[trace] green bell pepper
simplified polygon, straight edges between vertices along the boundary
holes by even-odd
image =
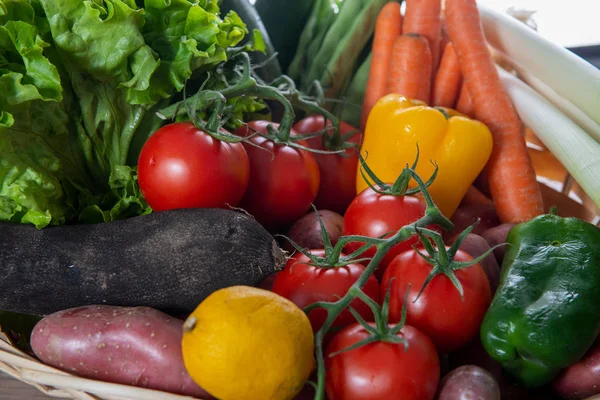
[[[580,360],[592,345],[600,332],[600,228],[579,219],[562,217],[547,214],[513,227],[507,238],[508,245],[502,266],[501,281],[483,321],[480,332],[483,345],[488,353],[502,365],[504,370],[520,385],[531,388],[541,387],[551,381],[562,369]]]

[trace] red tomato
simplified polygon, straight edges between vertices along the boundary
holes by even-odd
[[[390,321],[399,321],[401,317],[402,307],[408,285],[411,284],[407,304],[407,324],[414,326],[429,336],[441,352],[453,351],[465,345],[477,335],[483,318],[491,302],[491,292],[488,279],[482,267],[477,264],[454,272],[464,290],[464,301],[448,277],[441,274],[434,277],[422,293],[417,302],[414,302],[432,268],[412,249],[397,256],[389,265],[381,282],[380,293],[385,293],[392,278],[390,305]],[[461,262],[473,260],[471,256],[460,249],[453,260]]]
[[[342,231],[342,236],[357,235],[375,238],[380,237],[388,232],[393,232],[388,237],[406,225],[414,222],[424,216],[426,208],[425,203],[413,196],[404,196],[382,195],[375,192],[371,188],[367,188],[357,196],[350,205],[345,213]],[[411,248],[419,239],[415,236],[391,248],[379,265],[375,273],[378,277],[382,276],[386,267],[396,255]],[[350,242],[345,247],[345,252],[349,254],[359,249],[365,243],[357,242]],[[372,257],[375,253],[374,245],[360,257]]]
[[[323,268],[307,265],[310,261],[308,257],[301,253],[297,253],[288,260],[284,270],[277,274],[273,285],[272,291],[294,302],[298,307],[302,308],[319,301],[335,301],[344,296],[364,271],[365,267],[359,264],[351,264],[342,267],[328,268]],[[309,318],[315,332],[319,330],[327,316],[327,311],[318,307],[309,313]],[[366,321],[374,321],[373,312],[366,303],[359,299],[354,299],[351,305]],[[379,303],[379,285],[375,277],[371,276],[363,288],[363,292]],[[344,327],[357,321],[347,308],[338,317],[331,327]],[[310,250],[311,254],[321,257],[325,255],[325,250]]]
[[[311,153],[285,145],[276,144],[271,140],[259,135],[254,135],[248,139],[251,143],[243,142],[250,160],[250,182],[246,193],[239,206],[255,217],[258,222],[268,229],[273,230],[291,224],[305,214],[310,208],[316,197],[320,181],[318,165]],[[265,134],[268,123],[277,128],[278,124],[266,121],[254,121],[248,124],[252,129]],[[247,127],[241,127],[235,132],[241,136],[247,136]]]
[[[408,352],[403,345],[383,342],[375,342],[325,359],[326,375],[326,392],[328,400],[392,400],[396,399],[425,400],[432,400],[436,392],[440,375],[440,363],[437,351],[430,339],[416,328],[405,325],[397,335],[408,341]],[[326,355],[345,349],[371,335],[360,324],[356,323],[344,329],[335,336],[326,348]]]
[[[241,143],[227,143],[216,139],[196,127],[191,122],[168,124],[155,132],[142,147],[138,162],[138,179],[141,192],[151,208],[156,211],[180,208],[224,208],[237,206],[242,198],[248,185],[250,169],[248,155]]]
[[[315,204],[318,209],[334,211],[343,214],[356,195],[356,177],[358,161],[358,153],[357,148],[351,148],[340,154],[313,154],[319,166],[321,181]],[[300,134],[316,133],[324,129],[324,118],[321,114],[307,117],[296,124],[293,128]],[[348,141],[359,145],[362,134],[355,128],[341,120],[340,127],[340,134],[345,135],[355,131],[357,132],[348,139]],[[329,129],[325,135],[313,138],[307,140],[309,147],[314,149],[325,150],[324,139],[331,135],[333,129]],[[327,126],[331,126],[330,121]]]

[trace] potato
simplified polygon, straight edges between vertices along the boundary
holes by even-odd
[[[145,307],[118,307],[103,305],[72,308],[51,314],[42,319],[35,327],[31,336],[31,345],[36,356],[43,362],[58,369],[91,379],[159,390],[167,392],[204,398],[211,398],[209,394],[199,387],[188,374],[183,363],[181,345],[183,321],[171,317],[159,311]]]
[[[506,223],[486,230],[481,235],[488,243],[491,248],[499,244],[505,243],[509,232],[515,225]],[[499,265],[501,266],[503,261],[506,246],[500,246],[494,250],[494,254],[496,258]]]
[[[493,205],[474,205],[459,207],[452,216],[451,220],[454,224],[454,230],[445,233],[445,239],[452,239],[459,235],[462,231],[474,223],[479,219],[479,223],[475,227],[471,233],[480,234],[489,229],[500,224],[497,214]]]
[[[561,396],[567,399],[583,399],[600,393],[600,340],[598,340],[580,361],[572,365],[563,371],[552,384],[555,391]]]
[[[438,400],[461,400],[465,399],[474,400],[501,400],[500,388],[494,377],[489,372],[484,369],[474,365],[466,365],[457,368],[444,377],[440,384]]]
[[[470,233],[461,244],[460,249],[468,253],[475,259],[483,254],[491,249],[487,241],[482,237],[478,235]],[[479,263],[488,277],[492,294],[495,292],[499,281],[500,269],[494,254],[490,254]]]
[[[321,228],[316,214],[313,210],[301,218],[294,223],[287,232],[287,236],[293,240],[298,245],[306,249],[323,249],[323,242]],[[333,245],[337,243],[342,231],[343,218],[340,214],[327,210],[318,211],[327,232]],[[294,253],[294,247],[287,241],[284,245],[284,249]]]

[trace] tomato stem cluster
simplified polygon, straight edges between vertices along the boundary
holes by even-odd
[[[306,313],[315,308],[324,308],[327,312],[327,317],[321,328],[315,334],[315,343],[318,372],[318,376],[315,400],[323,400],[325,381],[324,338],[335,320],[351,303],[357,297],[370,304],[371,300],[366,300],[367,296],[362,289],[374,272],[388,251],[394,246],[417,234],[428,226],[437,225],[445,229],[453,229],[453,223],[443,215],[434,202],[427,189],[428,184],[421,179],[414,169],[407,166],[402,173],[417,182],[417,188],[422,194],[426,204],[426,210],[424,216],[415,222],[404,226],[388,238],[371,238],[363,236],[342,236],[332,250],[339,253],[349,242],[362,242],[376,247],[375,254],[360,277],[342,298],[335,302],[316,302],[305,308]],[[434,180],[437,173],[437,167],[429,182]],[[365,165],[364,160],[360,160]]]
[[[371,309],[375,318],[375,327],[366,322],[362,316],[349,306],[349,310],[356,319],[371,335],[366,338],[356,343],[351,346],[336,352],[329,354],[329,357],[333,357],[344,352],[350,351],[377,341],[398,344],[403,344],[406,352],[408,349],[408,342],[397,334],[404,328],[407,316],[407,311],[406,302],[408,295],[408,290],[406,293],[400,321],[396,325],[389,326],[389,307],[391,288],[391,282],[387,289],[385,298],[381,307],[371,298],[360,289],[352,288],[355,292],[356,296],[367,304]]]
[[[425,280],[418,294],[413,302],[417,301],[431,280],[436,276],[440,274],[444,275],[449,279],[460,294],[462,299],[464,299],[464,291],[462,285],[456,276],[455,271],[467,268],[478,263],[484,259],[496,249],[505,244],[500,244],[490,249],[478,257],[470,261],[460,262],[454,260],[455,256],[464,240],[477,224],[477,222],[463,231],[457,238],[449,249],[447,249],[440,233],[424,228],[417,229],[417,234],[428,255],[423,253],[414,246],[413,248],[417,254],[433,267]],[[429,239],[433,240],[436,246],[434,247]]]
[[[319,213],[313,204],[313,208],[320,226],[323,243],[324,256],[313,255],[309,250],[302,247],[297,244],[291,239],[284,235],[279,235],[284,238],[299,252],[305,255],[310,261],[310,265],[321,268],[333,268],[342,267],[351,264],[371,260],[368,258],[357,258],[371,246],[371,242],[362,246],[357,250],[347,255],[342,255],[343,248],[338,246],[333,246],[330,237]]]
[[[327,151],[308,148],[297,142],[307,137],[291,136],[292,127],[296,117],[295,108],[301,109],[311,114],[318,114],[323,115],[326,121],[330,121],[333,129],[332,140],[339,142],[343,139],[340,134],[340,121],[332,113],[320,106],[319,101],[300,92],[292,79],[284,74],[268,84],[264,82],[254,74],[248,53],[241,52],[232,56],[232,60],[238,61],[241,68],[239,72],[240,78],[238,82],[218,91],[200,89],[197,93],[179,102],[166,107],[159,112],[159,116],[164,119],[171,119],[177,116],[184,106],[189,118],[201,129],[219,140],[227,142],[237,142],[246,140],[246,137],[241,137],[225,132],[221,129],[225,122],[224,116],[228,98],[237,98],[243,96],[250,96],[262,99],[275,101],[281,104],[283,108],[283,114],[277,128],[273,125],[267,125],[267,134],[263,134],[277,144],[283,144],[312,152],[328,154],[340,153],[352,145],[343,146],[333,151]],[[197,118],[197,112],[213,107],[213,111],[206,122]],[[322,135],[327,132],[327,128],[317,134]]]
[[[415,172],[419,159],[419,148],[417,142],[417,152],[415,160],[412,166],[409,169],[408,163],[394,183],[390,184],[386,183],[379,179],[375,173],[367,164],[362,154],[358,154],[359,160],[361,164],[360,172],[362,177],[371,189],[377,193],[384,195],[403,196],[416,194],[422,191],[420,187],[409,189],[409,183],[412,178],[411,171]],[[427,189],[431,185],[437,176],[438,167],[434,162],[435,169],[432,175],[424,185]]]

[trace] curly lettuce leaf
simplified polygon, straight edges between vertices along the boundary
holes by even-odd
[[[73,209],[68,205],[67,197],[60,179],[63,175],[63,165],[61,160],[43,136],[43,132],[32,126],[35,122],[27,124],[20,120],[18,124],[13,125],[14,129],[0,129],[0,220],[34,224],[37,228],[42,228],[50,224],[64,224],[73,213]],[[61,140],[54,140],[57,145]]]
[[[44,56],[44,49],[51,45],[41,38],[35,25],[34,9],[25,1],[1,1],[0,6],[0,71],[0,123],[0,220],[31,223],[40,228],[53,224],[64,224],[72,213],[72,208],[68,203],[61,179],[67,163],[75,171],[75,161],[68,153],[70,141],[67,112],[58,104],[64,100],[58,69]]]
[[[88,192],[83,192],[79,195],[84,199],[80,199],[80,204],[92,204],[83,209],[79,214],[79,221],[83,223],[96,223],[109,222],[124,218],[147,214],[153,212],[144,199],[137,183],[137,169],[123,165],[121,166],[116,166],[111,175],[109,183],[112,191],[101,196],[95,196]]]
[[[2,126],[12,126],[8,116],[12,109],[17,109],[20,105],[34,100],[53,101],[62,101],[62,88],[57,68],[43,55],[44,48],[50,46],[37,33],[37,28],[30,23],[17,20],[10,20],[0,27],[0,94],[0,112],[4,114]],[[22,17],[29,17],[25,13]]]
[[[245,25],[236,14],[227,15],[222,22],[218,15],[218,8],[216,0],[205,1],[203,5],[194,4],[186,0],[145,0],[144,4],[146,24],[143,31],[146,43],[157,53],[161,60],[161,64],[157,73],[152,82],[154,87],[160,87],[168,85],[180,92],[193,72],[200,69],[206,70],[211,68],[227,59],[226,49],[239,43],[247,32]]]
[[[154,112],[161,99],[170,97],[182,89],[186,81],[199,69],[213,67],[226,59],[226,48],[239,42],[246,31],[244,24],[234,13],[220,20],[216,0],[209,0],[199,3],[186,0],[146,0],[139,9],[134,1],[116,0],[89,1],[73,0],[40,0],[49,22],[54,42],[68,75],[81,109],[83,131],[80,139],[87,168],[93,180],[104,193],[109,190],[108,181],[112,170],[119,165],[126,165],[134,136],[141,135],[141,143],[153,132],[137,130],[143,122],[146,114]]]
[[[233,11],[220,18],[218,0],[0,0],[0,113],[0,219],[35,224],[39,229],[49,224],[63,224],[77,218],[82,222],[105,222],[151,212],[140,193],[134,168],[141,145],[163,122],[156,115],[156,111],[181,97],[181,92],[186,84],[196,79],[232,73],[220,69],[231,48],[239,44],[248,32],[242,20]],[[232,113],[240,117],[266,106],[254,98],[239,98],[231,105]]]

